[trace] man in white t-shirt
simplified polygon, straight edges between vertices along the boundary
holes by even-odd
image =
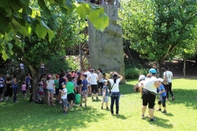
[[[172,91],[172,84],[173,74],[170,70],[169,72],[169,68],[167,67],[166,66],[165,71],[163,74],[163,77],[167,79],[168,83],[165,85],[164,83],[165,91],[166,89],[167,99],[169,99],[168,91],[169,92],[170,92],[172,99],[173,101],[174,99],[174,95]]]
[[[94,69],[91,69],[90,72],[91,74],[87,77],[89,78],[87,78],[91,85],[92,97],[92,101],[94,101],[94,95],[96,95],[96,100],[100,100],[98,98],[98,83],[97,85],[98,76],[95,72]]]

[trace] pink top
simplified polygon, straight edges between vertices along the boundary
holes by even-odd
[[[22,90],[26,90],[26,84],[22,84]]]

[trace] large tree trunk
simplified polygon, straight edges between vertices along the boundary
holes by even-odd
[[[32,66],[29,66],[33,81],[32,83],[32,87],[31,91],[30,100],[29,101],[31,102],[36,100],[37,99],[37,95],[38,91],[37,89],[39,80],[39,70],[38,72],[36,68],[35,70]]]
[[[157,63],[157,77],[162,77],[162,67],[161,69],[162,65],[162,63],[163,62],[159,61]]]

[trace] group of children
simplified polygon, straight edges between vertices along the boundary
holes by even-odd
[[[72,104],[71,102],[75,101],[75,99],[79,99],[75,96],[80,96],[80,102],[76,104],[79,104],[81,107],[83,102],[85,107],[87,106],[87,99],[89,91],[88,85],[89,86],[89,80],[86,78],[88,77],[86,73],[83,72],[83,73],[78,72],[77,75],[66,74],[62,73],[65,75],[60,74],[60,75],[56,74],[56,79],[53,79],[51,75],[48,75],[41,78],[39,83],[38,90],[38,99],[39,101],[43,101],[45,97],[50,97],[52,98],[47,100],[48,103],[52,102],[54,97],[52,96],[48,96],[51,95],[45,92],[49,92],[48,86],[46,81],[49,79],[53,80],[53,87],[54,92],[56,100],[56,103],[60,103],[62,104],[63,112],[65,115],[68,111],[68,106],[71,110],[72,106]],[[107,111],[109,109],[108,104],[108,95],[109,93],[108,82],[107,80],[103,80],[103,87],[101,90],[102,98],[101,109],[103,109],[104,103],[106,103],[106,107]],[[70,94],[71,91],[72,93],[74,89],[75,98],[73,100]],[[81,80],[80,86],[78,83],[77,85],[77,78]],[[25,92],[25,84],[22,85],[22,91],[24,88],[24,94]],[[46,78],[47,79],[42,79],[42,78]]]

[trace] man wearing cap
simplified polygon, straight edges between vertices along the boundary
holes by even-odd
[[[156,70],[153,68],[152,67],[149,71],[152,75],[151,77],[147,77],[141,86],[143,86],[142,95],[142,118],[143,120],[144,116],[146,109],[146,108],[148,104],[150,119],[150,121],[154,121],[154,110],[155,100],[157,92],[157,87],[159,87],[161,83],[160,82],[156,77],[155,74],[156,76]]]

